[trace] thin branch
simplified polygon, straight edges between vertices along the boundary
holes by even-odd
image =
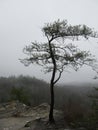
[[[54,82],[55,85],[59,80],[61,77],[61,75],[64,69],[64,63],[61,68],[61,71],[59,68],[58,72],[59,70],[59,76],[58,77]]]
[[[59,80],[61,77],[62,72],[60,70],[58,78],[52,83],[55,84],[59,81]]]

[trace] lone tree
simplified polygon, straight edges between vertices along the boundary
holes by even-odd
[[[43,67],[46,73],[51,72],[52,72],[50,84],[50,92],[51,96],[50,99],[51,99],[50,103],[49,122],[52,123],[54,122],[53,110],[54,108],[54,88],[55,84],[59,81],[64,70],[68,69],[68,67],[71,67],[76,70],[78,69],[85,64],[91,66],[94,59],[92,58],[90,53],[85,51],[81,51],[81,50],[71,43],[69,43],[65,42],[66,39],[70,39],[71,41],[76,40],[80,40],[80,37],[85,37],[83,38],[87,39],[90,37],[97,37],[96,32],[95,32],[90,28],[85,25],[78,25],[74,26],[68,25],[67,20],[63,20],[63,21],[58,20],[54,22],[46,24],[45,25],[42,29],[42,30],[44,34],[47,39],[47,43],[32,42],[31,45],[27,46],[23,49],[23,51],[27,56],[27,58],[21,60],[21,62],[27,66],[30,64],[37,64]]]

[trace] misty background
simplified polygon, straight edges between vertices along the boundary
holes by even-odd
[[[96,0],[43,0],[35,0],[37,1],[31,0],[0,0],[0,76],[11,76],[13,75],[18,76],[22,74],[23,75],[28,75],[34,77],[35,77],[49,81],[50,79],[50,74],[44,74],[42,70],[38,67],[34,65],[30,65],[29,67],[25,67],[24,65],[20,63],[19,59],[21,58],[25,58],[25,56],[22,51],[25,46],[30,44],[31,42],[36,40],[40,42],[42,42],[46,40],[41,31],[41,29],[44,25],[45,23],[52,22],[58,19],[67,19],[69,24],[75,25],[78,24],[85,24],[90,27],[97,31],[98,31],[98,1]],[[64,72],[62,77],[60,81],[60,83],[79,82],[97,82],[92,78],[95,76],[95,72],[92,71],[90,67],[83,66],[85,67],[82,68],[77,72],[70,70],[70,73]],[[98,39],[91,39],[91,38],[87,41],[83,39],[80,43],[78,40],[75,44],[79,44],[81,49],[86,50],[90,50],[94,56],[95,54],[97,59],[98,57]]]

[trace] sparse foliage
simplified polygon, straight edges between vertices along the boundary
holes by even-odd
[[[82,66],[85,64],[91,66],[94,60],[90,53],[85,51],[82,51],[73,44],[72,43],[68,43],[67,44],[66,39],[72,40],[70,41],[77,40],[81,40],[78,38],[83,37],[87,39],[90,37],[97,37],[97,33],[95,32],[90,28],[85,25],[75,25],[77,26],[68,25],[67,20],[63,20],[63,21],[58,20],[53,23],[49,23],[45,25],[42,29],[42,30],[44,34],[47,39],[47,42],[45,43],[32,42],[31,45],[27,46],[24,48],[24,52],[28,57],[24,59],[21,60],[21,62],[25,64],[27,66],[32,63],[33,64],[37,64],[43,67],[46,73],[47,72],[52,72],[52,74],[50,84],[51,101],[50,105],[49,122],[54,122],[53,112],[54,104],[54,86],[59,80],[61,78],[62,72],[70,67],[76,70],[77,70]],[[64,42],[61,42],[62,41]]]

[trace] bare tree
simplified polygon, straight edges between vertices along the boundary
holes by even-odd
[[[75,40],[80,40],[80,36],[81,37],[88,39],[90,37],[97,37],[97,34],[90,28],[85,25],[78,25],[74,26],[68,25],[67,21],[66,20],[60,21],[61,20],[54,21],[56,22],[46,24],[42,29],[43,32],[46,38],[47,38],[47,42],[45,43],[32,42],[31,45],[25,47],[23,51],[28,57],[24,59],[21,60],[21,62],[25,64],[27,66],[32,63],[33,64],[37,64],[43,67],[46,73],[51,72],[52,72],[52,74],[50,84],[50,91],[51,97],[49,117],[49,122],[52,123],[54,122],[53,110],[54,108],[54,88],[55,84],[59,81],[64,70],[68,69],[70,67],[76,70],[77,70],[85,64],[91,66],[92,66],[93,60],[94,60],[90,53],[85,51],[82,51],[76,46],[71,43],[64,42],[68,39],[72,41]]]

